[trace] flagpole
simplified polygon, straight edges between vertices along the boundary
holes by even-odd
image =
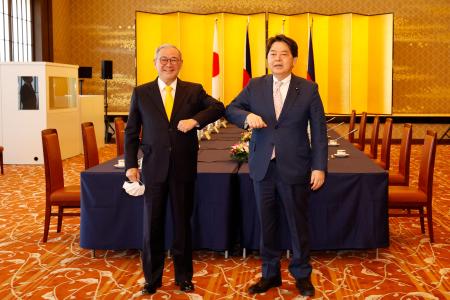
[[[285,24],[286,19],[284,17],[282,20],[282,32],[280,33],[284,34]]]
[[[312,36],[313,22],[313,18],[311,18],[311,24],[309,27],[308,49],[308,56],[307,73],[306,75],[307,79],[315,82],[315,76],[314,57],[313,49]]]

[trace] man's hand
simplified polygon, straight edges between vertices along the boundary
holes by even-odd
[[[254,128],[263,128],[267,127],[267,125],[260,116],[251,113],[247,115],[246,120],[247,123],[249,128],[253,129]]]
[[[140,179],[140,174],[138,168],[128,168],[126,172],[126,177],[132,182],[139,181]]]
[[[319,189],[323,184],[325,180],[325,172],[320,170],[313,170],[311,176],[311,190],[313,190],[314,191]]]
[[[198,125],[198,123],[196,120],[192,119],[188,119],[184,120],[180,120],[178,124],[177,129],[185,133],[189,131]]]

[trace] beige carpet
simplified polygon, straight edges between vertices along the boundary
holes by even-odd
[[[45,190],[43,166],[5,165],[5,175],[0,176],[0,299],[127,299],[139,297],[143,282],[138,251],[97,251],[98,258],[91,258],[91,251],[79,248],[79,217],[64,218],[62,233],[56,233],[56,219],[53,219],[48,243],[42,243]],[[391,247],[385,249],[362,251],[329,251],[312,253],[313,274],[312,279],[317,290],[315,299],[450,299],[450,145],[438,146],[435,170],[433,215],[436,242],[431,246],[427,234],[421,234],[418,219],[390,218]],[[196,287],[195,293],[187,294],[179,292],[173,281],[172,260],[167,261],[162,287],[155,295],[141,298],[156,299],[300,299],[292,277],[286,272],[288,260],[283,258],[283,285],[264,294],[252,297],[246,293],[248,286],[260,276],[260,260],[254,253],[245,259],[235,255],[226,260],[221,252],[195,251],[194,280]],[[79,183],[79,172],[84,168],[82,155],[64,161],[66,184]],[[414,145],[412,152],[412,184],[417,185],[417,173],[421,147]],[[103,161],[115,156],[115,145],[109,145],[99,151]],[[393,146],[393,165],[398,161],[399,146]]]

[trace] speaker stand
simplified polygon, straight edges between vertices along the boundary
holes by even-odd
[[[79,79],[79,84],[80,90],[79,88],[80,95],[83,95],[82,91],[83,85],[83,79]]]
[[[109,143],[112,135],[113,135],[115,131],[113,127],[111,126],[109,121],[108,118],[108,103],[107,84],[107,79],[104,79],[104,113],[105,133],[105,138],[104,140],[105,144]],[[109,134],[109,129],[110,127],[113,131],[113,134]]]

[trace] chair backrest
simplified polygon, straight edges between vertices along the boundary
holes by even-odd
[[[356,110],[352,110],[352,112],[350,116],[349,125],[349,130],[348,132],[350,132],[355,129],[356,115]],[[354,141],[354,132],[350,133],[349,133],[348,138],[349,142],[353,143]]]
[[[390,150],[391,146],[392,130],[393,123],[392,118],[387,118],[385,121],[383,133],[382,143],[381,148],[380,159],[385,165],[385,170],[389,170],[390,166]]]
[[[124,154],[124,140],[125,132],[123,129],[117,132],[116,133],[116,138],[117,152],[117,156]]]
[[[116,141],[117,152],[117,156],[122,155],[124,152],[124,134],[125,124],[122,118],[120,117],[116,117],[114,120],[115,127]]]
[[[46,185],[46,200],[50,202],[50,194],[56,190],[64,187],[64,178],[62,162],[58,134],[56,129],[46,129],[41,131],[43,150]]]
[[[418,184],[420,190],[426,193],[429,202],[432,198],[432,193],[433,179],[435,159],[436,149],[436,145],[437,135],[435,131],[427,130],[426,137],[425,135],[424,141],[421,160],[420,164]]]
[[[412,139],[412,124],[408,123],[406,123],[405,125],[404,123],[401,145],[400,149],[399,164],[399,173],[403,175],[405,179],[405,185],[407,186],[409,185],[410,163],[410,158]]]
[[[376,159],[377,158],[379,133],[379,123],[380,123],[378,114],[374,118],[372,126],[371,140],[370,149],[370,153],[372,157],[372,158]]]
[[[361,116],[359,125],[358,134],[358,141],[359,147],[361,151],[364,151],[365,145],[365,137],[367,118],[367,113],[365,112],[363,112]]]
[[[81,124],[82,137],[84,154],[85,169],[88,169],[99,164],[99,158],[94,126],[92,122],[86,122]]]

